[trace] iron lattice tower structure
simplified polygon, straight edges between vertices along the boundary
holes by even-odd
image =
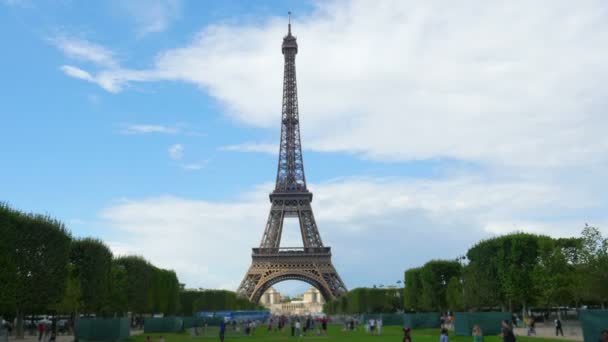
[[[252,263],[238,289],[237,293],[257,303],[265,291],[273,285],[284,280],[299,280],[307,282],[318,289],[327,301],[344,294],[347,290],[331,261],[331,248],[324,246],[316,224],[311,206],[312,193],[307,190],[303,161],[300,134],[295,61],[298,50],[296,39],[291,33],[291,23],[289,23],[287,35],[283,38],[282,51],[284,58],[284,74],[280,148],[275,190],[269,196],[272,205],[263,236],[259,248],[253,248]],[[304,247],[296,248],[290,247],[282,248],[280,244],[285,217],[298,217]]]

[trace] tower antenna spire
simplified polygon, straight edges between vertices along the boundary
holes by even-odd
[[[288,35],[291,35],[291,11],[288,11]]]

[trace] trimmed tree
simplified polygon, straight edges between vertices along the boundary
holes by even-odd
[[[442,311],[448,309],[446,294],[448,283],[453,277],[459,278],[461,275],[461,265],[457,261],[441,260],[433,260],[426,263],[422,268],[420,276],[422,287],[421,305],[422,309],[431,311],[436,310]]]
[[[404,308],[407,310],[416,311],[420,310],[420,298],[422,294],[422,285],[420,277],[421,268],[413,268],[406,271],[404,275],[404,282],[405,286],[404,291]]]
[[[62,223],[47,216],[28,214],[19,214],[14,217],[15,223],[8,226],[8,233],[12,240],[12,246],[9,250],[15,266],[15,304],[17,320],[16,336],[23,339],[23,318],[25,313],[38,313],[46,311],[49,307],[61,301],[65,292],[70,241],[70,237]]]
[[[74,273],[80,284],[81,293],[82,309],[85,313],[101,315],[107,307],[110,288],[112,260],[112,254],[110,250],[102,241],[96,239],[86,238],[72,241],[70,256],[70,263],[74,269]]]

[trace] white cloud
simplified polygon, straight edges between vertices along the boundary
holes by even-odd
[[[293,23],[300,47],[297,59],[304,145],[319,151],[356,152],[373,159],[394,160],[450,158],[502,165],[536,167],[580,164],[584,162],[602,163],[608,161],[608,137],[602,132],[608,121],[603,112],[608,104],[605,94],[608,72],[605,62],[608,57],[608,12],[601,1],[589,1],[574,7],[567,0],[531,4],[527,1],[469,3],[450,6],[436,2],[390,2],[381,4],[355,1],[319,3],[315,13]],[[228,115],[248,124],[265,127],[276,125],[281,98],[282,60],[278,47],[285,32],[285,19],[269,18],[265,24],[243,26],[220,24],[207,27],[187,46],[160,52],[150,70],[107,70],[100,75],[106,90],[119,91],[130,82],[169,80],[190,82],[201,87],[225,104]]]
[[[173,144],[168,150],[169,155],[172,159],[177,160],[182,159],[183,155],[184,147],[180,144]]]
[[[164,125],[146,124],[129,124],[124,126],[120,133],[127,134],[147,134],[152,133],[171,134],[175,134],[179,132],[179,128]]]
[[[131,16],[138,26],[137,33],[142,36],[152,33],[156,33],[164,31],[168,28],[171,22],[177,19],[181,16],[182,4],[180,0],[131,0],[129,1],[122,1],[118,2],[119,7]]]
[[[50,40],[56,46],[68,57],[76,60],[88,62],[101,66],[112,68],[117,67],[118,63],[115,58],[115,53],[103,46],[96,44],[84,39],[63,37],[57,37]]]
[[[60,69],[67,75],[72,77],[81,79],[89,81],[93,81],[94,79],[88,72],[76,67],[71,66],[67,65],[63,65]]]
[[[97,74],[96,76],[91,75],[90,73],[84,70],[74,66],[68,65],[63,65],[60,69],[68,76],[84,80],[96,84],[101,87],[105,90],[112,93],[117,93],[122,89],[122,85],[111,80],[104,76],[104,73]]]
[[[332,247],[335,264],[349,287],[368,285],[369,279],[388,284],[400,279],[403,269],[421,264],[432,258],[453,258],[466,252],[472,243],[494,234],[519,230],[562,236],[577,236],[585,222],[574,219],[553,224],[555,215],[578,214],[601,201],[601,196],[590,198],[583,194],[564,190],[549,183],[488,181],[470,177],[459,177],[438,181],[428,181],[412,179],[343,179],[311,186],[315,196],[313,204],[319,229],[325,244]],[[121,236],[121,244],[112,248],[117,251],[139,254],[164,267],[176,269],[181,280],[191,287],[223,287],[235,290],[250,262],[250,248],[257,246],[262,235],[270,205],[266,196],[273,184],[264,184],[234,200],[215,202],[167,196],[127,201],[105,209],[100,216]],[[179,246],[179,253],[167,246]],[[513,217],[519,218],[520,222],[512,222]],[[360,269],[368,270],[363,276]]]
[[[218,149],[225,151],[247,152],[262,153],[273,154],[277,154],[279,147],[277,144],[255,143],[242,143],[244,144],[239,144],[223,146]]]

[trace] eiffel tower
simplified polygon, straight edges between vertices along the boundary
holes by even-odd
[[[331,248],[324,246],[315,221],[311,205],[313,195],[307,189],[304,171],[300,137],[295,62],[295,56],[298,50],[296,39],[291,33],[291,23],[289,22],[287,35],[283,38],[282,51],[284,58],[284,76],[280,148],[275,190],[268,196],[272,205],[260,246],[252,249],[252,263],[237,291],[239,295],[244,296],[257,303],[265,291],[275,284],[287,280],[298,280],[306,282],[317,288],[327,302],[345,293],[347,290],[331,261]],[[280,247],[284,217],[298,217],[303,244],[300,248]]]

